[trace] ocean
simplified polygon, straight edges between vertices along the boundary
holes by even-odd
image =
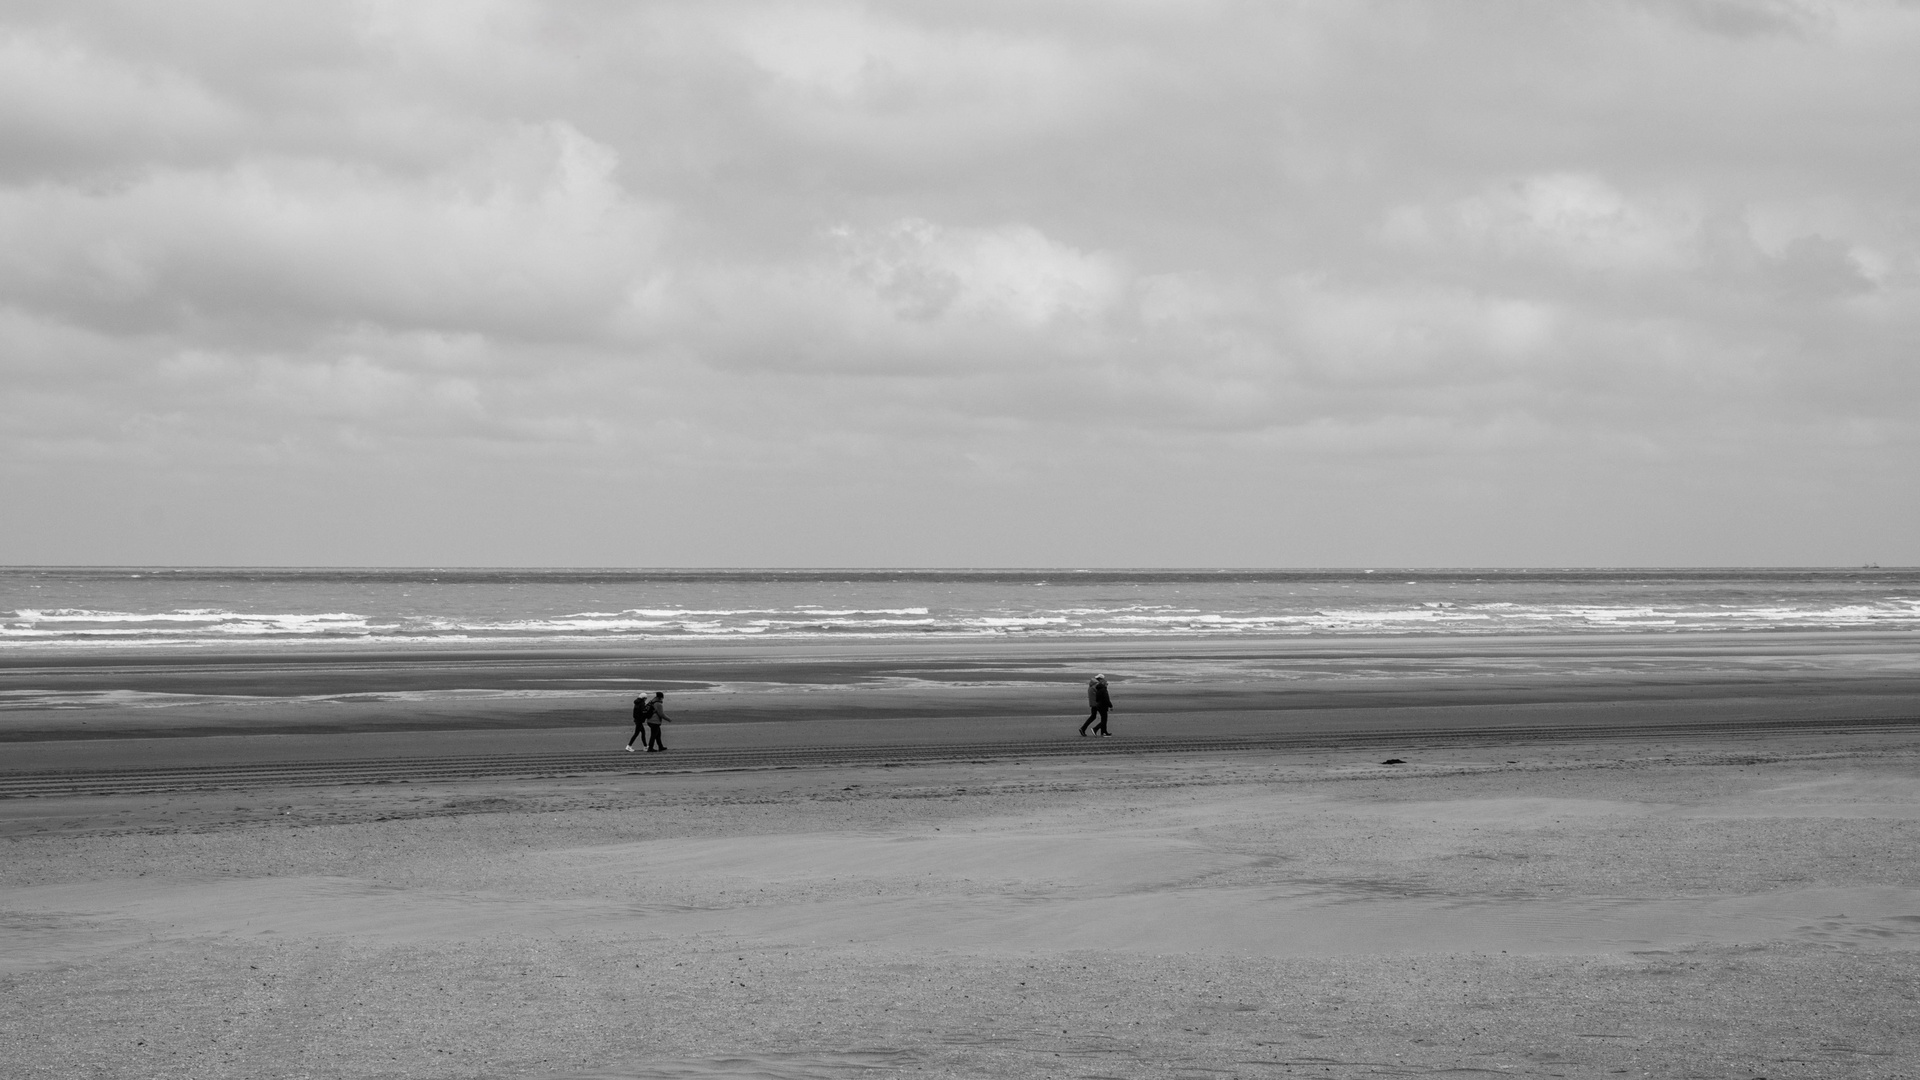
[[[1920,569],[1393,570],[661,570],[30,567],[0,569],[0,651],[67,649],[415,647],[439,645],[527,648],[632,644],[666,640],[921,640],[1004,637],[1079,638],[1677,633],[1788,630],[1920,630]]]

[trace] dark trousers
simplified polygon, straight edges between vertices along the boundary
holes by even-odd
[[[661,738],[661,723],[651,722],[647,724],[649,740],[646,745],[647,751],[666,750]]]
[[[1089,725],[1093,725],[1098,719],[1098,726],[1093,729],[1098,733],[1103,734],[1107,733],[1107,716],[1110,707],[1104,707],[1094,706],[1090,712],[1089,716],[1079,730],[1082,735],[1087,734]]]
[[[635,741],[640,739],[645,732],[646,725],[645,721],[636,719],[634,732],[627,745],[632,746]]]

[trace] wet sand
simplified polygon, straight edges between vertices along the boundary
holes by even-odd
[[[1432,651],[1313,659],[1391,672],[1188,682],[1166,674],[1194,656],[1101,657],[1108,673],[1132,678],[1114,724],[1223,731],[1509,721],[1531,738],[1416,743],[1391,767],[1376,749],[1042,758],[896,768],[839,767],[0,800],[0,1034],[19,1077],[1346,1076],[1472,1072],[1535,1076],[1890,1077],[1920,1074],[1911,1039],[1920,963],[1920,729],[1800,733],[1721,740],[1663,735],[1661,725],[1703,715],[1898,715],[1913,706],[1909,644],[1878,640],[1836,651],[1829,640],[1623,658],[1533,657],[1437,675]],[[434,754],[455,746],[618,746],[622,719],[584,726],[532,705],[465,730],[401,704],[303,702],[214,708],[136,733],[62,740],[15,721],[4,767],[332,753]],[[693,664],[670,743],[949,738],[955,725],[1038,739],[1071,739],[1079,708],[1013,710],[1039,684],[820,682],[816,692],[754,689]],[[1646,733],[1557,742],[1536,730],[1599,715]],[[1023,654],[1021,667],[1057,671],[1070,702],[1085,657]],[[299,715],[365,709],[342,730]],[[735,703],[775,695],[778,723]],[[1201,655],[1216,673],[1248,656]]]
[[[1119,712],[1140,728],[1202,730],[1212,724],[1340,723],[1339,716],[1424,710],[1551,719],[1570,707],[1641,717],[1735,715],[1759,717],[1920,715],[1920,635],[1905,633],[1780,633],[1727,634],[1096,641],[977,640],[920,644],[768,645],[748,642],[668,643],[634,651],[301,650],[232,654],[196,650],[68,654],[24,652],[0,658],[0,744],[55,740],[226,735],[561,729],[616,723],[635,692],[665,689],[674,710],[704,725],[881,721],[1052,723],[1085,709],[1084,682],[1096,670],[1111,678]]]

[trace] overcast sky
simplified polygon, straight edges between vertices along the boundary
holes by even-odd
[[[1920,5],[1812,0],[802,3],[4,3],[0,34],[0,563],[619,565],[1628,565],[1920,563]]]

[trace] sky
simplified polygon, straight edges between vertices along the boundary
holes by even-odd
[[[1920,564],[1920,4],[1898,0],[1402,0],[551,3],[0,2],[0,564],[723,566],[1591,566]]]

